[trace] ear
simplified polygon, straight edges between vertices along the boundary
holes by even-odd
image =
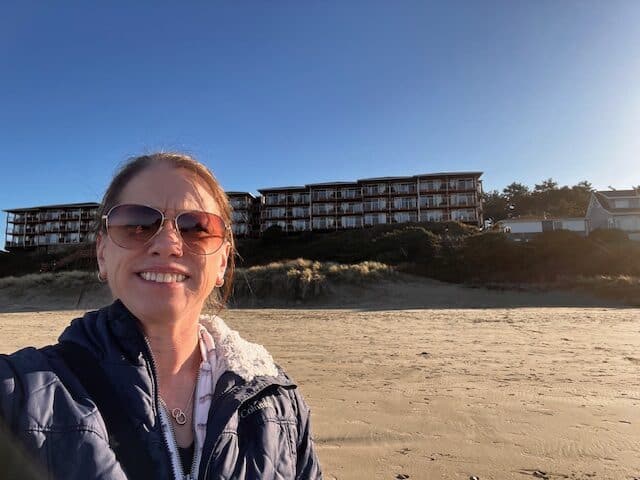
[[[220,256],[219,270],[217,281],[219,282],[224,281],[224,278],[228,262],[228,259],[231,252],[231,244],[227,241],[224,246]]]
[[[100,274],[101,273],[107,273],[106,268],[105,251],[106,243],[106,239],[101,231],[96,237],[96,256]]]

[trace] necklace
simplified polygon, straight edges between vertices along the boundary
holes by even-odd
[[[189,412],[190,407],[192,403],[196,388],[198,382],[196,381],[191,395],[189,397],[188,402],[184,410],[178,407],[170,409],[164,400],[161,396],[159,396],[160,400],[164,406],[167,411],[178,425],[182,426],[186,424],[188,418],[186,412]]]

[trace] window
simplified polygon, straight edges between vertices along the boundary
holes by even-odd
[[[338,220],[340,220],[340,224],[341,228],[358,228],[362,226],[362,217],[358,216],[343,216]]]
[[[286,202],[286,194],[282,193],[270,193],[266,195],[265,199],[265,203],[268,205],[273,205],[282,204]]]
[[[331,214],[335,212],[335,205],[331,203],[315,203],[317,204],[313,204],[312,211],[313,211],[313,215],[326,215]]]
[[[332,217],[315,217],[317,218],[313,218],[313,229],[331,229],[335,228],[335,219]]]
[[[320,189],[318,190],[314,190],[312,193],[312,197],[313,201],[321,201],[334,199],[336,193],[334,189]]]
[[[398,194],[408,194],[415,193],[416,191],[416,185],[413,183],[395,183],[391,185],[392,189],[392,192]]]
[[[346,199],[354,199],[360,196],[360,189],[358,188],[350,188],[346,189],[342,189],[338,190],[338,194],[339,198]]]
[[[340,212],[343,213],[361,213],[363,209],[363,207],[362,203],[358,202],[345,202],[340,204]]]
[[[309,215],[309,211],[310,211],[308,207],[294,207],[291,209],[291,213],[293,217],[308,217]]]
[[[450,206],[470,206],[475,204],[475,195],[470,193],[463,193],[461,194],[454,194],[450,195]]]
[[[379,195],[387,193],[387,185],[383,183],[378,183],[380,184],[372,184],[363,186],[363,194],[368,196],[375,195]]]
[[[456,221],[476,221],[477,217],[476,218],[476,213],[474,209],[459,209],[451,211],[451,220]]]
[[[309,193],[296,192],[289,195],[289,202],[293,204],[308,204],[310,200],[310,196]]]
[[[294,231],[303,231],[310,230],[310,222],[307,220],[292,220],[291,225],[291,230]]]
[[[442,210],[427,210],[420,213],[420,221],[425,222],[433,222],[446,221],[447,219],[445,212]]]
[[[230,200],[231,206],[235,209],[245,209],[248,207],[248,203],[246,199],[242,198],[233,198],[231,199]]]
[[[283,207],[278,207],[272,208],[274,207],[270,208],[266,208],[264,211],[264,218],[276,218],[285,217],[286,215],[286,209]]]
[[[364,201],[363,205],[364,211],[369,211],[369,212],[373,211],[384,210],[387,208],[387,203],[386,199],[379,198],[381,199],[369,199]]]
[[[248,221],[248,216],[246,212],[238,211],[233,211],[232,214],[232,221],[235,222],[244,222]]]
[[[441,190],[444,186],[444,183],[440,180],[436,180],[430,179],[432,180],[427,180],[422,184],[421,185],[421,191],[424,187],[424,191],[437,191]]]
[[[247,224],[242,223],[244,224],[233,224],[232,226],[232,230],[235,235],[240,235],[245,234],[248,232],[248,228]]]
[[[393,215],[393,222],[396,223],[400,223],[413,222],[417,221],[417,213],[411,212],[395,212]]]
[[[393,205],[395,209],[415,209],[417,205],[416,198],[412,197],[404,197],[402,198],[395,198],[393,201]]]
[[[382,224],[386,224],[387,222],[387,217],[386,213],[377,213],[375,214],[365,214],[364,217],[364,224],[368,226],[373,225]]]

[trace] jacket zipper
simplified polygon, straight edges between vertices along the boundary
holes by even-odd
[[[163,428],[161,428],[161,432],[166,450],[169,454],[171,464],[173,471],[173,475],[176,480],[190,480],[194,479],[193,474],[195,470],[196,460],[199,456],[198,440],[196,432],[194,430],[194,454],[192,460],[191,470],[189,474],[185,474],[181,462],[177,465],[175,456],[173,453]],[[169,427],[175,449],[177,451],[177,445],[175,431],[171,420],[168,416],[169,409],[157,393],[156,381],[157,375],[157,370],[154,356],[147,337],[144,336],[145,343],[151,360],[152,370],[154,377],[154,402],[159,416],[163,415],[165,420]],[[196,390],[194,394],[196,398],[198,397],[197,387],[200,380],[200,368],[196,378]],[[191,420],[193,424],[195,409],[195,400],[194,402]],[[160,401],[165,407],[164,412],[160,413]]]
[[[151,363],[153,378],[153,385],[154,389],[153,394],[154,400],[155,412],[161,422],[160,415],[163,415],[160,411],[159,398],[157,384],[157,369],[155,359],[147,337],[144,334],[144,339]],[[169,453],[169,457],[173,472],[173,476],[175,480],[180,480],[181,476],[178,472],[173,456],[170,449],[168,440],[163,429],[161,424],[161,433],[165,447],[165,451]]]

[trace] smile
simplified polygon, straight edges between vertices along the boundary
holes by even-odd
[[[172,283],[183,282],[187,278],[184,274],[168,273],[145,272],[141,272],[137,274],[144,280],[149,281],[160,283]]]

